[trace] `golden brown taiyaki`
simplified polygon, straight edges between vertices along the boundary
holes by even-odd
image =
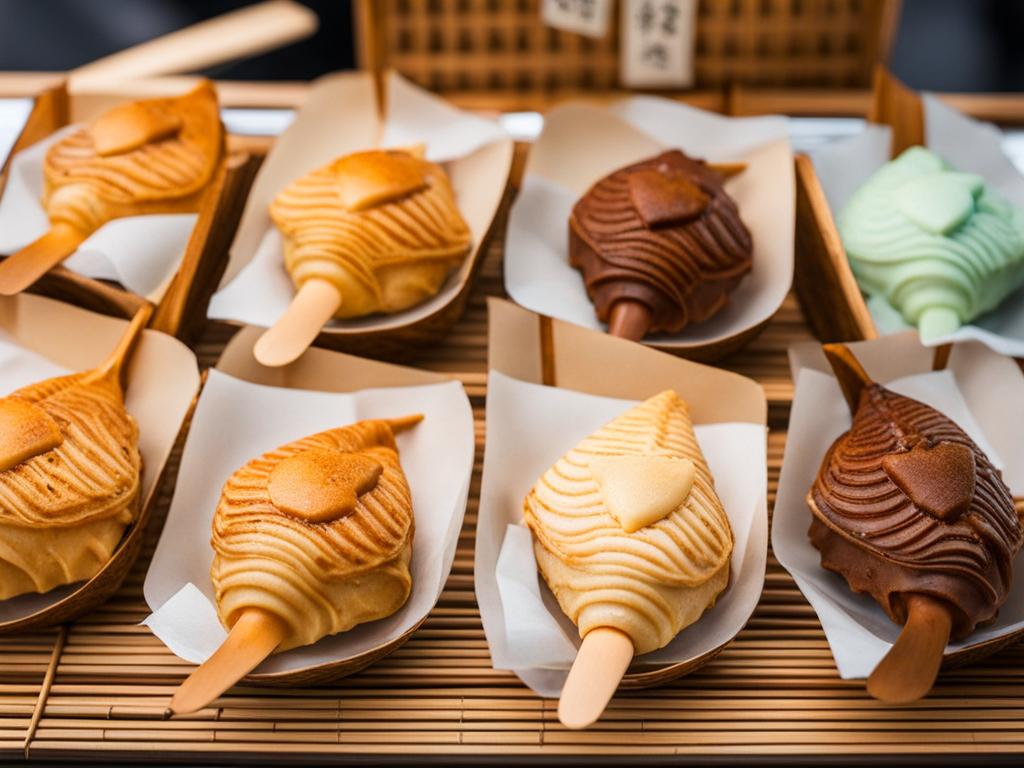
[[[212,544],[215,553],[211,571],[220,621],[229,629],[248,609],[261,609],[281,619],[288,627],[277,652],[313,643],[321,638],[392,614],[406,602],[411,590],[410,564],[414,526],[411,494],[399,460],[393,433],[419,423],[420,415],[397,420],[369,420],[305,437],[254,459],[233,474],[225,485],[214,517]]]
[[[139,510],[141,458],[138,447],[138,430],[134,419],[127,413],[116,377],[102,377],[93,372],[58,377],[27,386],[0,400],[0,600],[30,592],[46,592],[58,586],[89,579],[106,564]]]
[[[44,202],[51,224],[68,224],[84,238],[113,218],[144,214],[189,212],[197,210],[202,194],[213,175],[223,151],[224,140],[216,93],[211,82],[205,80],[185,96],[126,103],[115,108],[54,144],[46,154]]]
[[[582,637],[597,627],[612,627],[631,637],[637,655],[664,647],[685,627],[697,620],[727,586],[733,535],[706,462],[696,440],[685,403],[670,389],[632,408],[579,443],[542,476],[524,500],[525,521],[535,536],[534,551],[541,572],[564,612],[575,622]]]
[[[470,250],[471,234],[458,209],[448,177],[440,166],[427,161],[411,150],[370,150],[347,155],[290,183],[270,205],[270,216],[283,235],[285,264],[297,289],[311,279],[322,279],[335,286],[341,297],[337,318],[350,318],[375,313],[396,313],[436,294],[452,269],[458,265]]]

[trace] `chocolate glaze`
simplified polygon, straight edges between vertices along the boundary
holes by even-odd
[[[966,433],[952,421],[929,406],[872,383],[862,391],[851,429],[835,441],[825,456],[807,500],[815,517],[809,533],[812,543],[821,551],[823,567],[843,575],[852,589],[870,594],[898,624],[906,621],[905,597],[909,593],[929,594],[952,607],[954,639],[966,636],[980,623],[991,621],[1008,595],[1012,576],[1012,561],[1022,544],[1021,524],[1011,496],[997,469]]]
[[[616,171],[597,182],[576,203],[569,222],[569,262],[582,271],[588,294],[600,320],[607,322],[613,305],[624,298],[646,304],[652,316],[649,332],[679,332],[689,323],[705,321],[724,307],[728,295],[751,268],[752,239],[731,197],[723,190],[723,178],[700,161],[692,159],[676,149]]]

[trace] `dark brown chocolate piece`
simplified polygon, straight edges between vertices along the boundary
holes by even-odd
[[[930,447],[921,441],[909,451],[890,454],[882,458],[882,467],[894,484],[921,510],[948,523],[953,523],[968,510],[975,491],[976,469],[974,454],[967,446],[957,443],[943,442]]]
[[[870,594],[898,624],[906,621],[906,596],[911,593],[926,594],[949,605],[953,619],[953,638],[964,638],[979,624],[992,621],[1007,597],[1012,577],[1012,561],[1022,545],[1021,523],[1009,491],[996,468],[972,440],[954,422],[927,405],[872,384],[863,388],[850,430],[835,441],[826,454],[807,501],[815,517],[810,530],[811,541],[822,553],[822,566],[843,576],[853,590]]]
[[[705,321],[723,308],[730,293],[751,269],[752,238],[740,218],[736,204],[723,189],[723,178],[703,163],[673,150],[616,171],[595,183],[576,204],[569,222],[569,254],[571,264],[582,271],[588,294],[600,320],[608,322],[613,304],[623,300],[638,301],[648,308],[652,317],[649,332],[678,332],[690,323]]]

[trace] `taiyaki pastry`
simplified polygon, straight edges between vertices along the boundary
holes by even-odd
[[[575,204],[569,222],[569,262],[580,271],[599,320],[615,326],[616,305],[637,305],[644,319],[636,339],[648,332],[678,333],[691,324],[706,321],[725,308],[729,295],[752,268],[753,238],[741,219],[737,204],[724,189],[726,168],[714,168],[675,149],[617,170],[595,183]]]
[[[312,644],[321,638],[394,613],[407,601],[411,588],[410,564],[414,526],[411,493],[399,460],[393,433],[420,421],[418,416],[394,421],[363,421],[300,439],[250,461],[226,482],[214,517],[212,544],[215,553],[211,571],[219,618],[230,629],[244,612],[257,608],[276,616],[287,628],[276,651]]]
[[[713,478],[695,436],[685,402],[669,389],[632,408],[586,438],[556,462],[535,484],[524,502],[525,521],[534,535],[534,550],[539,569],[563,611],[575,623],[582,638],[598,628],[614,628],[629,637],[636,655],[662,648],[713,605],[728,583],[734,534],[715,489]]]
[[[1001,196],[978,175],[958,172],[939,156],[923,147],[912,147],[877,171],[852,197],[837,219],[838,229],[852,269],[864,293],[883,297],[928,341],[946,336],[985,312],[991,311],[1024,283],[1024,213]]]
[[[870,676],[867,690],[878,699],[898,703],[916,700],[929,691],[938,673],[949,638],[963,640],[982,624],[991,622],[1007,599],[1012,580],[1013,562],[1022,545],[1022,527],[1010,493],[998,470],[975,442],[951,419],[926,404],[898,394],[871,380],[847,348],[841,345],[826,345],[825,350],[853,414],[851,427],[828,449],[807,499],[812,515],[809,538],[821,554],[821,566],[842,576],[853,591],[870,595],[894,622],[903,626],[898,639]]]
[[[270,216],[283,236],[285,265],[298,291],[311,281],[324,281],[336,290],[337,298],[333,315],[344,320],[376,313],[397,313],[436,295],[450,272],[461,263],[471,248],[471,232],[460,214],[448,176],[439,165],[426,161],[418,150],[367,150],[349,154],[292,182],[278,194],[270,207]]]
[[[89,580],[105,566],[139,512],[141,460],[136,422],[126,410],[120,380],[120,368],[149,317],[149,308],[138,314],[111,359],[100,369],[46,380],[18,389],[0,400],[0,600],[27,593],[44,593],[62,585]]]
[[[998,470],[978,446],[955,422],[926,404],[895,393],[878,383],[860,386],[851,427],[834,442],[826,454],[807,500],[813,515],[810,531],[811,542],[821,551],[822,566],[843,576],[854,591],[871,595],[896,624],[906,623],[908,595],[925,594],[943,602],[952,613],[952,637],[962,640],[979,625],[992,621],[1007,597],[1012,579],[1013,561],[1022,544],[1021,524],[1011,495]]]
[[[307,645],[360,624],[388,617],[404,606],[412,590],[411,562],[414,521],[411,492],[399,459],[394,433],[413,427],[423,416],[417,415],[391,420],[366,420],[299,439],[260,456],[236,471],[225,484],[213,519],[211,576],[218,616],[230,633],[216,652],[191,674],[171,699],[169,712],[184,713],[200,710],[252,670],[269,655]]]
[[[214,86],[205,80],[189,93],[178,98],[164,98],[124,103],[56,142],[45,155],[43,201],[51,226],[49,232],[0,265],[0,293],[17,293],[73,252],[82,241],[111,219],[146,214],[195,212],[224,152],[224,137]]]

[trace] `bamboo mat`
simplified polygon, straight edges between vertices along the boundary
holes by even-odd
[[[410,763],[555,759],[634,758],[641,755],[679,758],[848,761],[871,756],[928,754],[930,762],[972,755],[974,760],[1024,753],[1024,652],[1017,646],[969,669],[944,674],[932,696],[912,707],[891,707],[867,698],[862,683],[840,681],[817,619],[791,579],[770,555],[763,598],[750,623],[716,660],[694,674],[660,688],[616,697],[603,719],[589,731],[571,732],[558,725],[555,702],[538,699],[511,674],[492,670],[473,591],[472,558],[483,448],[486,356],[486,295],[501,294],[501,236],[488,254],[465,317],[446,341],[411,362],[459,377],[468,390],[477,422],[477,456],[470,501],[452,572],[437,607],[414,637],[395,654],[332,687],[303,690],[241,686],[196,715],[166,721],[162,717],[170,695],[190,669],[138,623],[148,613],[141,586],[169,500],[177,462],[175,457],[142,555],[121,591],[95,613],[62,630],[0,639],[0,760],[22,753],[33,712],[39,715],[38,728],[27,740],[29,759],[240,761],[342,760]],[[812,338],[791,295],[763,334],[724,366],[762,381],[770,399],[769,506],[774,502],[792,393],[785,352],[791,343]],[[210,324],[197,347],[203,366],[213,364],[232,330]],[[53,674],[52,688],[35,707],[47,670]]]

